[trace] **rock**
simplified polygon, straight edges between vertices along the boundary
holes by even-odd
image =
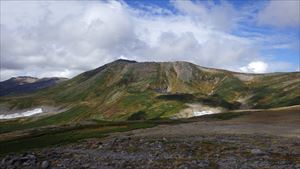
[[[90,164],[86,163],[88,164],[83,164],[82,167],[85,168],[89,168],[90,166]]]
[[[25,166],[30,166],[32,164],[28,162],[23,162],[22,165]]]
[[[197,162],[197,166],[201,167],[202,168],[208,168],[209,162],[208,160],[198,160]]]
[[[9,158],[11,157],[7,156],[6,157],[2,159],[1,164],[3,165],[9,160],[11,159]]]
[[[179,169],[189,169],[190,168],[188,164],[183,164],[179,166]]]
[[[252,148],[251,153],[255,155],[260,155],[264,153],[259,149],[253,149]]]
[[[41,168],[45,169],[49,168],[50,164],[48,161],[43,161],[41,164]]]
[[[15,157],[13,158],[8,161],[8,165],[13,165],[17,160],[17,158]]]
[[[31,159],[35,160],[36,158],[36,156],[32,154],[26,156],[30,159]]]
[[[17,160],[20,161],[22,163],[29,161],[29,159],[26,155],[25,157],[22,157]]]

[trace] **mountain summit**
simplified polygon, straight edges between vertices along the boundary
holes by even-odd
[[[72,120],[89,119],[142,119],[149,119],[179,117],[185,117],[185,114],[216,108],[220,111],[241,109],[258,108],[270,108],[300,104],[300,95],[299,91],[300,81],[300,72],[288,73],[266,74],[248,74],[232,72],[224,70],[206,68],[187,62],[139,62],[124,60],[118,60],[93,70],[85,72],[71,79],[58,84],[54,86],[40,91],[30,96],[5,98],[0,102],[7,103],[12,109],[26,108],[49,105],[68,109],[65,113],[73,113]]]

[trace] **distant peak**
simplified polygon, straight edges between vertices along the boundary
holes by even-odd
[[[13,81],[17,82],[21,84],[28,83],[33,83],[39,80],[37,79],[39,78],[27,76],[19,76],[17,77],[13,77],[10,79],[9,80],[9,81]]]
[[[39,78],[28,76],[19,76],[15,77],[12,77],[12,79],[37,79]]]
[[[28,76],[18,76],[14,77],[9,78],[11,79],[5,80],[3,81],[13,81],[21,83],[33,83],[38,81],[49,80],[66,80],[69,78],[61,77],[48,77],[40,78]]]
[[[137,63],[137,61],[133,60],[122,59],[118,59],[116,60],[112,63],[116,62],[114,63],[121,63],[119,62],[124,63],[122,62],[129,63]]]

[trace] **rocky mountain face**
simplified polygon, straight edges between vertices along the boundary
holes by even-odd
[[[39,79],[34,77],[24,76],[20,76],[18,77],[14,77],[9,79],[5,81],[0,82],[0,96],[2,96],[14,94],[14,95],[19,94],[29,93],[34,92],[38,90],[52,86],[68,79],[64,78],[57,78],[59,77],[45,78]]]
[[[0,105],[8,105],[13,109],[20,109],[34,107],[41,105],[50,105],[69,109],[65,112],[55,115],[51,117],[51,121],[59,123],[74,121],[79,121],[83,119],[96,119],[125,120],[169,118],[187,108],[191,105],[219,108],[223,110],[249,109],[252,108],[270,108],[295,105],[300,104],[300,72],[286,73],[262,74],[247,74],[232,72],[224,70],[206,68],[187,62],[139,62],[124,60],[118,60],[93,70],[85,72],[69,80],[65,81],[29,96],[15,97],[4,97],[0,98]],[[26,83],[26,85],[39,84],[45,84],[39,81],[32,83]],[[192,111],[198,111],[191,108]]]

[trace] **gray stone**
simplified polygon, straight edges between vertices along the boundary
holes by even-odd
[[[253,149],[252,148],[251,153],[255,155],[260,155],[264,153],[259,149]]]
[[[86,163],[88,164],[83,164],[82,167],[85,168],[89,168],[90,166],[90,164]]]
[[[9,157],[6,157],[2,159],[1,164],[3,165],[8,161]]]
[[[41,168],[45,169],[49,168],[50,164],[48,161],[43,161],[41,165]]]
[[[300,164],[296,164],[295,167],[296,169],[300,169]]]
[[[31,159],[36,159],[36,156],[31,154],[26,156]]]

